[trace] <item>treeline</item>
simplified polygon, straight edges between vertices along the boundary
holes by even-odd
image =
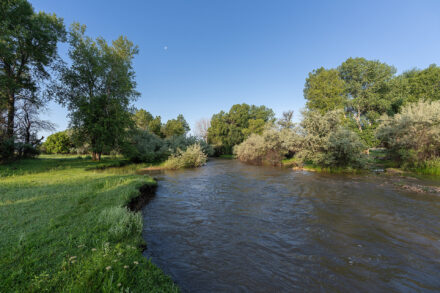
[[[306,108],[302,113],[303,119],[299,124],[290,123],[292,112],[286,112],[279,122],[268,121],[262,130],[257,131],[235,146],[234,151],[239,159],[248,162],[259,164],[266,162],[275,165],[281,164],[283,159],[290,158],[290,163],[298,166],[309,165],[324,167],[337,167],[362,168],[367,165],[369,149],[379,147],[386,148],[388,158],[398,166],[423,169],[431,168],[432,173],[439,173],[440,166],[440,68],[434,65],[422,70],[413,69],[396,76],[396,69],[382,62],[367,60],[363,58],[349,58],[336,69],[328,69],[320,68],[309,73],[305,83],[304,96],[307,101]],[[215,144],[220,140],[210,140]],[[224,126],[219,129],[228,128]]]
[[[190,128],[182,114],[165,122],[143,109],[135,110],[132,105],[139,95],[136,90],[135,73],[133,69],[133,59],[139,49],[123,35],[110,43],[101,38],[94,39],[86,35],[86,27],[74,22],[67,31],[62,19],[53,14],[36,13],[26,0],[7,0],[0,3],[0,160],[5,161],[37,155],[41,151],[49,153],[91,153],[94,160],[99,160],[103,154],[121,154],[135,162],[159,162],[169,159],[169,166],[199,165],[210,155],[222,155],[235,153],[240,160],[257,164],[267,163],[278,166],[285,159],[298,166],[311,165],[329,167],[364,168],[371,148],[386,148],[387,157],[398,165],[413,168],[438,165],[440,150],[440,109],[440,68],[433,64],[424,70],[414,69],[397,75],[394,67],[379,61],[362,58],[349,58],[339,66],[331,69],[319,68],[309,73],[305,83],[304,96],[307,102],[300,123],[292,123],[293,112],[287,110],[281,119],[276,119],[273,111],[267,107],[243,104],[234,104],[228,112],[222,111],[208,119],[197,121],[195,132],[197,136],[188,135]],[[68,108],[70,121],[69,130],[49,136],[42,146],[43,137],[36,137],[39,130],[54,130],[54,124],[39,119],[39,115],[51,99]],[[69,42],[69,62],[62,61],[57,52],[59,42]]]
[[[142,109],[134,111],[132,105],[138,96],[132,62],[134,57],[138,52],[138,47],[122,35],[110,43],[101,38],[94,39],[86,35],[86,27],[77,23],[72,24],[67,31],[62,20],[54,14],[36,13],[28,1],[24,0],[1,1],[0,8],[0,137],[0,161],[7,161],[19,158],[36,156],[40,151],[48,153],[91,153],[93,160],[100,160],[102,154],[121,153],[133,161],[140,162],[151,162],[162,161],[170,157],[173,167],[178,167],[177,161],[187,166],[189,157],[194,158],[194,166],[206,160],[206,156],[213,153],[204,140],[186,135],[191,129],[182,115],[163,123],[160,116],[153,117],[150,113]],[[51,99],[68,108],[70,121],[68,130],[53,134],[42,145],[43,137],[36,137],[39,130],[54,130],[54,125],[48,121],[40,121],[39,115]],[[62,61],[58,54],[58,42],[69,42],[69,62]]]

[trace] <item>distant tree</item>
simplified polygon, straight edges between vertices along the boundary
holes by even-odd
[[[49,136],[43,144],[43,148],[47,154],[67,154],[69,153],[73,143],[67,131],[62,131],[53,134]]]
[[[177,121],[179,121],[182,125],[185,131],[185,133],[187,133],[191,130],[190,129],[189,125],[182,114],[179,114],[177,117]]]
[[[327,70],[322,67],[311,72],[306,80],[304,91],[304,96],[307,101],[307,107],[312,110],[317,110],[323,113],[337,109],[343,109],[347,101],[347,96],[345,82],[341,79],[339,71],[335,69],[331,69]]]
[[[249,137],[252,134],[262,134],[264,130],[266,123],[267,122],[260,118],[256,119],[252,119],[248,120],[248,127],[241,130],[245,138]]]
[[[345,83],[349,99],[347,105],[347,109],[354,119],[358,128],[359,132],[375,123],[382,113],[386,113],[392,106],[391,100],[386,98],[389,91],[389,83],[396,72],[395,68],[384,63],[377,61],[366,60],[365,58],[349,58],[343,63],[338,68],[341,78]]]
[[[34,91],[38,85],[39,80],[47,79],[50,76],[47,67],[53,64],[57,57],[57,42],[65,40],[65,30],[63,22],[61,18],[57,18],[55,14],[50,15],[43,12],[35,13],[30,3],[24,0],[9,0],[0,2],[0,84],[2,88],[1,94],[2,104],[7,106],[7,128],[6,133],[8,138],[14,137],[14,120],[16,112],[16,104],[19,99],[28,95],[19,95],[25,90]],[[33,99],[39,99],[34,96]]]
[[[92,158],[99,161],[102,153],[123,144],[126,137],[128,128],[132,125],[130,110],[130,104],[139,95],[135,89],[136,86],[132,64],[133,57],[138,53],[138,49],[132,42],[121,36],[109,45],[103,38],[97,38],[96,41],[85,35],[85,27],[76,23],[71,26],[69,37],[70,48],[69,53],[72,63],[70,67],[64,70],[57,91],[59,101],[68,107],[71,119],[70,123],[77,143],[82,144],[89,143],[92,151]]]
[[[274,111],[264,106],[259,106],[244,104],[237,104],[232,106],[228,113],[222,111],[219,113],[212,116],[210,128],[208,130],[208,142],[214,145],[219,153],[232,153],[233,146],[239,144],[252,133],[261,133],[264,128],[264,124],[270,122],[274,121]]]
[[[283,117],[282,118],[278,120],[278,125],[279,125],[281,129],[292,129],[295,125],[296,124],[292,122],[294,112],[292,111],[294,110],[290,110],[282,113]]]
[[[163,135],[161,131],[162,127],[161,117],[160,116],[156,116],[155,118],[148,123],[148,130],[153,133],[160,137],[163,137]]]
[[[407,103],[411,103],[423,100],[432,100],[430,101],[440,100],[440,68],[434,64],[423,70],[414,69],[404,72],[393,80],[390,85],[389,99],[393,101],[393,109],[387,113],[391,115],[399,112],[400,107]]]
[[[196,122],[195,129],[195,135],[201,138],[206,142],[207,142],[208,136],[208,130],[210,126],[210,119],[202,118]]]
[[[162,126],[162,130],[161,130],[163,135],[168,138],[174,136],[179,136],[183,135],[187,133],[188,126],[182,115],[179,115],[177,119],[172,119],[168,120],[166,124]]]
[[[137,110],[136,110],[133,116],[134,121],[136,125],[139,129],[146,130],[149,128],[149,123],[154,119],[152,114],[149,112],[143,109],[139,109]]]

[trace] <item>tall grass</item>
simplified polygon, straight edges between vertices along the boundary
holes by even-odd
[[[431,175],[440,176],[440,158],[436,158],[425,162],[416,166],[415,168],[411,169],[413,171],[419,174],[427,175]]]

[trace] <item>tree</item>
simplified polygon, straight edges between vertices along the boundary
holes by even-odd
[[[68,154],[73,144],[67,131],[62,131],[53,134],[49,136],[43,144],[43,147],[46,153],[51,154]]]
[[[162,127],[161,117],[160,116],[156,116],[154,119],[149,122],[148,127],[149,131],[155,134],[160,137],[163,137],[163,135],[161,131]]]
[[[168,138],[174,136],[178,136],[186,134],[188,129],[187,124],[185,125],[186,121],[184,119],[182,115],[179,115],[177,119],[169,119],[165,125],[164,124],[161,131],[164,136]]]
[[[18,123],[17,122],[18,134],[18,138],[20,138],[24,144],[30,145],[34,146],[40,143],[45,137],[37,138],[38,131],[44,130],[49,131],[55,131],[55,125],[49,121],[40,119],[39,115],[43,109],[44,110],[42,105],[33,103],[27,100],[25,100],[19,108],[20,109],[17,113]]]
[[[304,96],[307,101],[307,108],[320,111],[322,113],[337,109],[344,109],[347,99],[346,89],[344,80],[341,79],[339,71],[335,69],[331,69],[327,70],[322,67],[311,72],[306,80],[304,91]]]
[[[136,125],[139,129],[146,130],[149,128],[149,123],[154,119],[152,114],[149,112],[143,109],[139,109],[137,110],[136,110],[133,116],[134,121]]]
[[[283,112],[283,116],[282,118],[278,120],[278,124],[281,129],[292,129],[295,127],[295,123],[292,122],[294,112],[292,111],[294,110],[290,110]]]
[[[62,18],[57,18],[55,14],[48,14],[41,12],[35,13],[30,3],[25,0],[6,0],[0,2],[0,85],[2,89],[0,93],[1,104],[6,105],[7,111],[7,120],[6,135],[8,139],[13,139],[15,126],[14,121],[16,114],[16,105],[19,99],[28,97],[28,95],[23,95],[23,91],[29,91],[34,92],[38,86],[39,82],[50,77],[48,67],[54,64],[57,57],[57,42],[65,40],[65,30]],[[38,101],[40,99],[33,94],[30,102]]]
[[[67,106],[70,112],[70,122],[76,141],[80,143],[90,143],[94,160],[100,160],[101,154],[123,144],[127,134],[127,130],[133,125],[130,112],[130,104],[139,95],[135,88],[134,73],[132,65],[133,58],[138,52],[138,48],[133,43],[122,36],[117,39],[110,45],[102,38],[97,38],[96,41],[85,35],[86,27],[76,23],[70,28],[69,39],[70,46],[69,55],[72,62],[71,66],[63,70],[60,83],[57,88],[58,101]]]
[[[433,64],[427,68],[422,70],[415,69],[404,72],[393,80],[390,85],[389,99],[393,100],[393,110],[387,114],[391,115],[399,112],[400,107],[408,103],[416,102],[422,100],[440,100],[440,67]]]
[[[352,116],[356,122],[359,132],[362,132],[364,128],[368,127],[375,123],[377,118],[382,114],[387,112],[391,107],[391,100],[386,98],[389,91],[389,83],[392,79],[396,71],[395,68],[384,63],[377,61],[366,60],[365,58],[349,58],[343,63],[338,68],[341,78],[345,83],[348,96],[347,110]]]
[[[256,132],[261,133],[266,123],[274,121],[274,111],[264,106],[259,106],[244,104],[234,104],[227,114],[223,111],[212,116],[211,125],[208,130],[208,142],[215,145],[218,153],[231,153],[234,146],[240,143],[251,134]]]
[[[190,130],[190,128],[187,122],[182,114],[179,114],[177,117],[177,121],[179,121],[182,125],[185,132],[186,133],[188,133]]]
[[[196,122],[195,129],[195,135],[201,138],[206,142],[207,142],[208,136],[208,130],[210,126],[210,120],[205,118],[202,118]]]

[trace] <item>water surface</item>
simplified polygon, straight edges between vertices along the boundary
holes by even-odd
[[[183,291],[194,292],[294,292],[298,291],[317,292],[337,291],[348,292],[389,292],[440,291],[440,197],[401,190],[380,176],[345,176],[295,171],[277,168],[249,166],[233,160],[212,160],[204,167],[192,170],[166,172],[156,176],[160,181],[156,196],[144,210],[144,235],[148,246],[145,254],[177,283]]]

